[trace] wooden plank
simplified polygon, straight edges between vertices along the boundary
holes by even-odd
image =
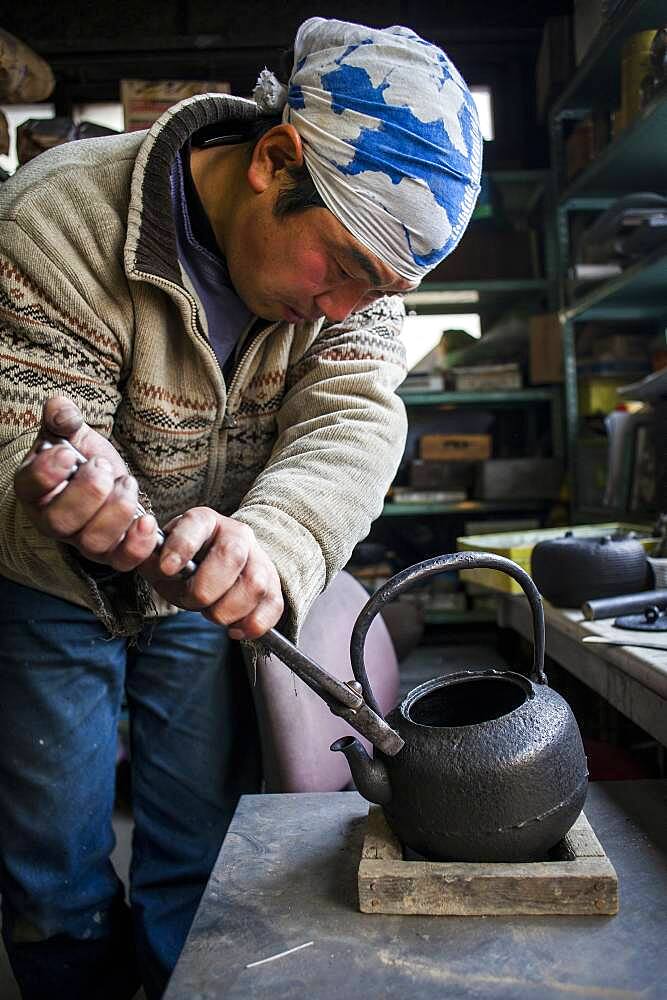
[[[362,860],[402,860],[403,854],[401,845],[390,829],[380,806],[372,805],[369,810],[368,822],[362,848]]]
[[[566,914],[613,914],[618,912],[618,882],[616,873],[585,816],[581,815],[559,847],[558,860],[521,863],[489,863],[406,861],[402,859],[400,844],[389,830],[380,807],[370,807],[368,827],[358,871],[359,908],[364,913],[450,915],[490,915],[513,914],[547,915]]]
[[[585,859],[581,861],[540,863],[548,869],[547,874],[524,870],[529,866],[497,866],[442,864],[423,862],[401,862],[412,869],[397,874],[395,861],[362,861],[359,870],[359,905],[362,913],[451,915],[467,916],[514,914],[546,915],[569,914],[614,914],[618,912],[617,881],[613,867],[605,859]]]
[[[559,846],[562,848],[563,858],[573,860],[579,858],[593,857],[602,858],[606,857],[603,847],[597,838],[584,813],[582,812]]]

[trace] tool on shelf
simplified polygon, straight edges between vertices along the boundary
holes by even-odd
[[[626,615],[616,618],[614,622],[614,627],[629,630],[645,632],[667,632],[667,614],[655,605],[649,605],[643,609],[643,613]]]
[[[661,651],[667,654],[667,642],[660,643],[656,642],[634,640],[610,639],[603,636],[585,636],[582,640],[583,643],[594,645],[609,645],[627,647],[647,648]]]
[[[643,612],[648,606],[656,606],[660,609],[667,609],[667,589],[657,589],[649,591],[645,591],[613,597],[603,598],[588,601],[582,605],[582,613],[587,620],[592,621],[614,617],[618,615],[629,615]]]

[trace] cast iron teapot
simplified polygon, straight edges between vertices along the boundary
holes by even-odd
[[[330,708],[371,741],[376,751],[371,759],[357,738],[348,736],[336,741],[330,749],[346,754],[357,788],[366,799],[382,805],[388,823],[403,845],[426,857],[438,860],[481,861],[524,861],[543,858],[570,828],[582,809],[587,789],[587,766],[581,738],[573,713],[562,697],[548,687],[544,670],[544,618],[541,597],[529,575],[509,559],[485,553],[464,552],[428,559],[395,575],[371,597],[356,621],[351,638],[351,660],[356,680],[345,684],[334,679],[273,629],[260,640],[326,700]],[[363,653],[368,628],[381,607],[418,580],[444,572],[488,567],[508,574],[520,583],[532,609],[534,637],[534,667],[530,678],[511,670],[471,669],[443,676],[416,687],[384,720],[368,683]]]

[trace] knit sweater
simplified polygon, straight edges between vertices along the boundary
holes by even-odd
[[[385,298],[341,323],[252,323],[239,344],[233,376],[227,385],[209,342],[204,310],[178,261],[168,182],[175,156],[192,134],[207,125],[258,116],[254,103],[222,94],[192,98],[167,111],[149,131],[75,142],[40,155],[0,187],[0,575],[92,609],[114,635],[133,635],[149,615],[173,612],[136,572],[99,579],[72,546],[45,537],[34,528],[13,492],[13,475],[38,431],[44,399],[62,393],[76,402],[89,425],[111,440],[140,484],[142,500],[162,523],[194,506],[206,505],[249,525],[278,569],[286,603],[285,629],[295,638],[313,600],[344,565],[357,541],[366,535],[399,462],[405,439],[405,412],[394,391],[404,376],[404,355],[399,337],[404,309],[398,297]]]

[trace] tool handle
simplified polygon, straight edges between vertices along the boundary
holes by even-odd
[[[81,465],[88,463],[86,458],[67,438],[58,438],[54,442],[47,440],[42,441],[36,451],[41,452],[54,447],[58,444],[67,444],[73,453],[73,467],[66,479],[71,480],[75,475]],[[182,568],[178,574],[182,579],[187,579],[195,573],[198,567],[196,560],[189,560]],[[155,552],[161,549],[166,539],[164,531],[158,525]],[[142,504],[138,502],[136,508],[134,516],[135,520],[140,518],[148,513]]]

